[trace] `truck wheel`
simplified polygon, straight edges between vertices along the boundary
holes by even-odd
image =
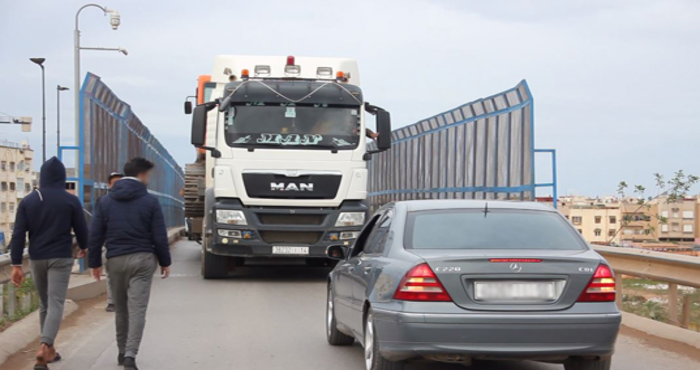
[[[603,359],[596,359],[571,358],[564,363],[565,370],[611,370],[611,358]]]
[[[365,337],[364,350],[366,370],[404,370],[404,362],[395,362],[385,359],[381,354],[379,350],[379,344],[376,329],[373,323],[373,314],[370,308],[365,321],[365,326],[364,333]]]
[[[335,346],[350,345],[354,343],[354,337],[346,335],[338,330],[335,313],[335,307],[333,297],[333,293],[331,285],[329,283],[327,291],[327,301],[326,324],[326,331],[328,343]]]
[[[218,256],[211,253],[206,250],[206,243],[203,243],[203,254],[201,264],[201,273],[204,279],[218,279],[227,277],[228,274],[227,259],[226,257]]]

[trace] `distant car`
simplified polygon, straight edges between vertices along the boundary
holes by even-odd
[[[392,203],[383,207],[369,220],[353,247],[332,246],[327,249],[328,256],[341,260],[329,275],[326,325],[328,342],[333,345],[350,345],[356,339],[364,345],[366,370],[400,370],[406,361],[422,358],[435,361],[469,364],[473,361],[499,359],[526,359],[564,364],[565,370],[609,370],[621,319],[615,300],[615,278],[607,262],[589,247],[577,231],[555,209],[536,203],[471,200],[425,200]]]

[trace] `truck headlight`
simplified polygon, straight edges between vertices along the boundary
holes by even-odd
[[[338,219],[334,227],[360,226],[364,225],[365,220],[365,212],[343,212],[339,214]]]
[[[232,225],[247,225],[247,221],[245,215],[243,211],[237,210],[216,210],[216,217],[217,223],[227,224]]]

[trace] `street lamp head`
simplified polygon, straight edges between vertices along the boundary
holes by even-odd
[[[121,23],[120,16],[119,12],[115,10],[107,10],[106,12],[110,14],[110,24],[113,30],[117,30]]]
[[[123,54],[123,55],[128,56],[128,51],[124,48],[120,48],[122,47],[118,48],[118,51]]]
[[[57,90],[60,91],[66,91],[70,89],[68,87],[64,87],[59,85],[57,85]]]
[[[45,59],[46,58],[30,58],[30,62],[31,61],[36,64],[40,66],[44,63]]]

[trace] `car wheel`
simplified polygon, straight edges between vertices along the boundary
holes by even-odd
[[[343,345],[350,345],[354,343],[354,338],[345,334],[341,332],[337,329],[337,324],[335,316],[334,307],[333,293],[330,283],[327,292],[327,299],[326,322],[326,329],[327,339],[329,344],[338,346]]]
[[[364,350],[366,370],[403,370],[404,366],[404,362],[397,362],[389,361],[380,355],[378,339],[373,320],[373,314],[370,308],[365,321],[364,336],[365,337]]]
[[[575,358],[571,358],[565,362],[565,370],[611,370],[611,359],[599,359],[595,360],[591,359]]]
[[[227,277],[228,273],[228,262],[226,257],[218,256],[211,253],[207,251],[206,246],[207,243],[203,243],[202,250],[203,248],[203,254],[201,264],[201,273],[204,279],[218,279]]]

